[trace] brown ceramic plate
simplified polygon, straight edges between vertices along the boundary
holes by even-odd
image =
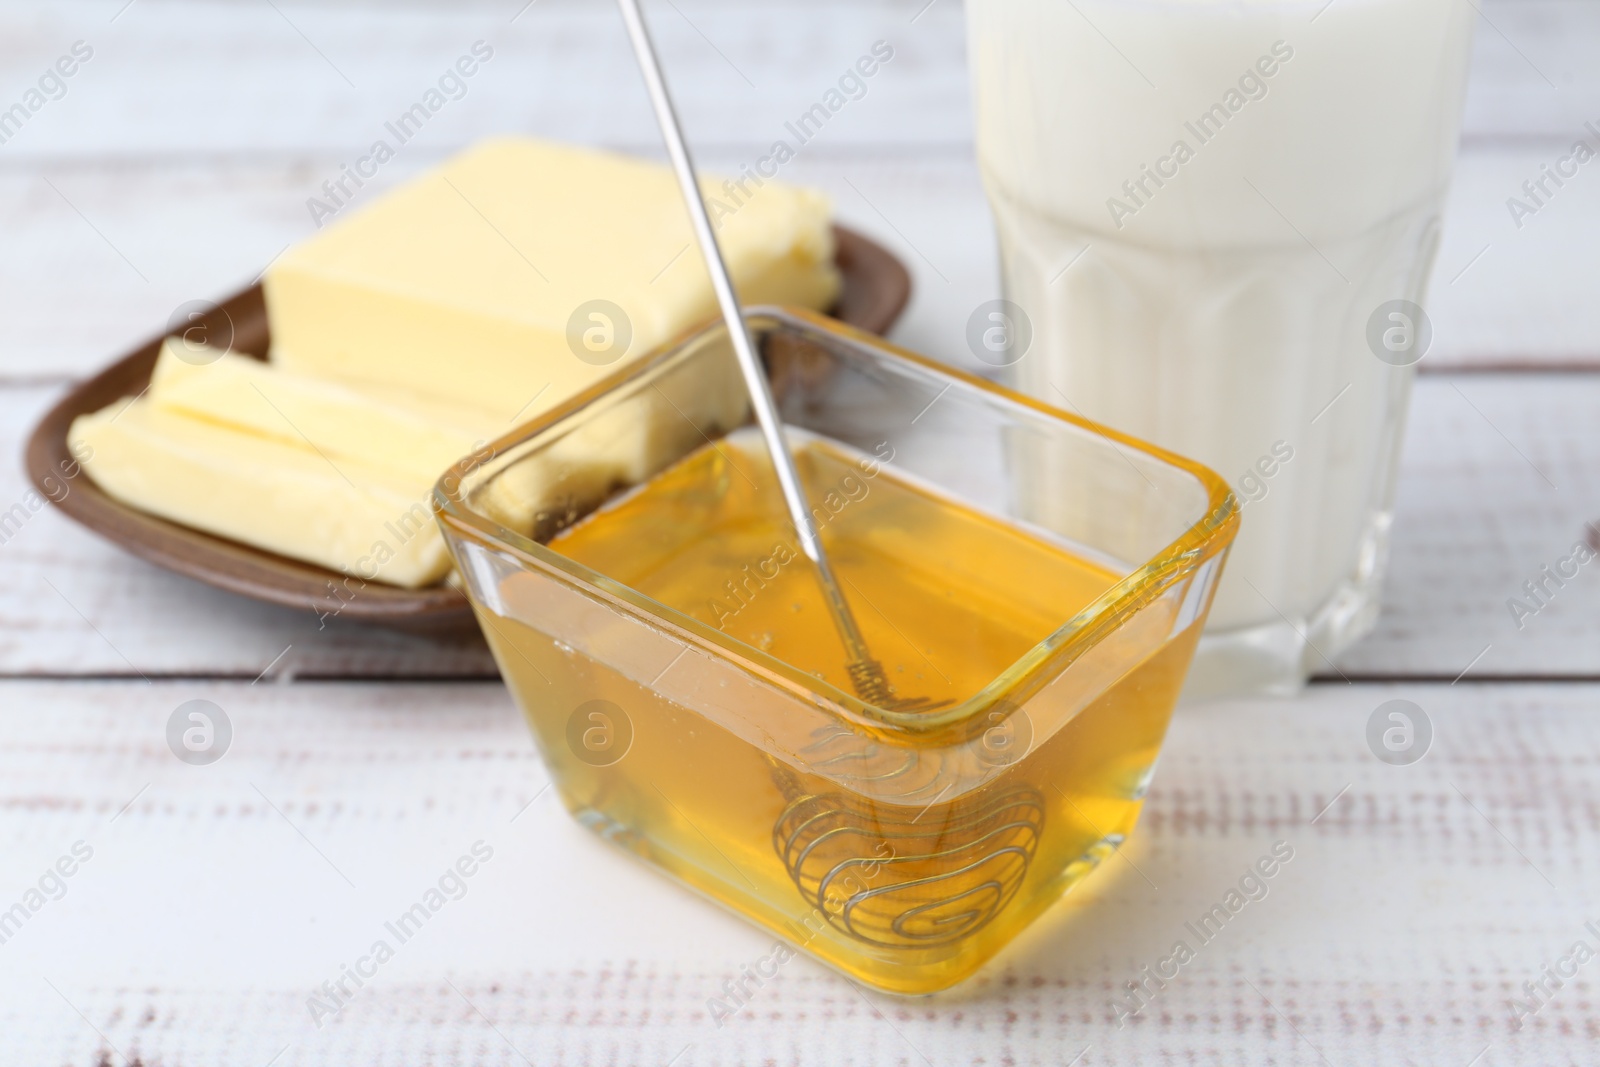
[[[338,609],[338,617],[421,631],[452,631],[473,625],[466,597],[447,584],[413,590],[371,583],[350,601],[335,601],[329,583],[344,577],[335,572],[192,529],[124,505],[101,492],[88,478],[81,478],[56,505],[71,518],[145,560],[210,585],[262,601],[322,613]],[[171,330],[130,352],[98,374],[74,387],[36,426],[26,446],[25,463],[33,484],[48,495],[46,478],[58,483],[57,472],[71,467],[66,434],[76,416],[101,409],[120,398],[136,396],[145,390],[163,339],[177,330]],[[844,286],[832,314],[859,329],[882,334],[897,320],[910,296],[910,277],[901,262],[883,247],[847,229],[835,227],[838,263]],[[270,343],[263,291],[258,283],[205,312],[189,329],[202,328],[208,342],[264,359]]]

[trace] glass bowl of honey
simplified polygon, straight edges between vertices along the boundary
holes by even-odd
[[[1132,831],[1237,523],[1238,506],[1226,483],[1207,468],[810,313],[756,308],[749,317],[826,552],[890,695],[863,700],[811,563],[801,551],[720,322],[627,367],[453,468],[435,487],[435,509],[482,629],[566,806],[582,825],[849,976],[884,991],[922,995],[968,978],[1118,848]]]

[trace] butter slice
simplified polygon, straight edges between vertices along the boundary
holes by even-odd
[[[394,389],[356,389],[334,381],[296,374],[252,358],[168,340],[158,358],[147,397],[115,422],[127,432],[112,435],[96,455],[119,460],[137,451],[147,462],[164,463],[213,429],[204,446],[216,457],[242,449],[265,465],[277,456],[303,470],[310,454],[320,458],[317,474],[368,471],[423,502],[442,473],[466,455],[484,455],[485,438],[493,435],[494,416],[460,407],[434,404]],[[474,499],[480,509],[513,530],[535,536],[553,516],[587,513],[615,486],[641,483],[710,437],[743,424],[749,411],[743,385],[729,360],[700,359],[611,406],[548,447],[497,474]],[[147,476],[135,500],[127,475],[112,472],[104,489],[147,510],[219,533],[215,520],[196,520],[185,501],[191,482]],[[292,540],[282,542],[265,526],[253,525],[241,540],[290,556],[355,570],[372,545],[358,539],[356,556],[335,545],[323,545],[316,553]],[[340,482],[322,506],[336,512],[347,508],[348,484]],[[215,477],[241,478],[247,465],[217,464]]]
[[[307,448],[175,412],[141,399],[77,418],[68,432],[73,451],[91,456],[82,464],[96,485],[118,501],[185,525],[357,577],[412,588],[436,583],[450,569],[450,559],[426,498],[427,486],[382,467],[351,458],[333,460]]]
[[[420,398],[377,397],[335,382],[289,372],[252,358],[211,349],[186,347],[181,340],[169,337],[157,359],[148,396],[153,405],[324,453],[330,457],[355,459],[390,470],[423,496],[446,470],[504,429],[492,415],[432,404]]]
[[[717,313],[714,296],[673,176],[664,165],[521,137],[486,141],[284,253],[264,277],[275,364],[304,374],[353,382],[395,384],[427,397],[486,409],[505,419],[535,416]],[[839,292],[828,206],[823,194],[774,182],[746,183],[747,196],[707,178],[704,187],[719,228],[719,241],[742,301],[827,307]],[[568,339],[569,326],[580,307],[598,299],[620,306],[631,328],[631,342],[615,361],[598,366],[577,357]],[[580,315],[578,331],[596,321]]]

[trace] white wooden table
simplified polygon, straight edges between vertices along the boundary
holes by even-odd
[[[1600,517],[1600,172],[1585,171],[1519,232],[1503,202],[1600,116],[1600,3],[1591,0],[1484,0],[1463,147],[1432,298],[1437,340],[1416,395],[1405,453],[1394,558],[1380,630],[1297,699],[1182,707],[1138,831],[1126,850],[977,979],[948,996],[907,1002],[864,993],[804,959],[792,963],[725,1027],[713,1024],[705,1000],[770,940],[605,847],[561,812],[531,743],[483,649],[336,625],[234,599],[139,563],[44,508],[0,545],[0,910],[46,882],[37,908],[0,943],[0,1064],[925,1064],[1592,1064],[1600,1060],[1600,962],[1588,962],[1519,1027],[1508,1002],[1582,940],[1599,948],[1600,827],[1600,568],[1588,567],[1520,631],[1504,603]],[[94,55],[0,150],[0,454],[0,513],[23,496],[19,443],[50,398],[192,301],[234,290],[312,226],[304,201],[480,38],[495,58],[379,176],[386,186],[487,133],[513,129],[651,153],[657,140],[612,7],[604,0],[422,0],[402,5],[97,0],[0,4],[0,107],[8,105],[80,39]],[[917,294],[896,339],[960,363],[966,314],[998,291],[990,225],[971,157],[961,12],[954,0],[671,1],[650,8],[692,137],[711,167],[750,160],[878,38],[896,57],[785,173],[831,190],[843,219],[897,249],[916,275]],[[1111,1004],[1275,840],[1296,849],[1283,874],[1131,1022],[1119,1028]],[[454,900],[320,1029],[306,1003],[476,841],[494,854]],[[1428,758],[1405,768],[1378,763],[1363,740],[1371,710],[1397,696],[1425,707],[1437,734]],[[164,741],[168,715],[191,698],[224,707],[236,733],[226,759],[205,768],[177,762]]]

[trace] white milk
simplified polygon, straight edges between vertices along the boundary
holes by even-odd
[[[1006,296],[1024,309],[1034,330],[1031,348],[1006,374],[1023,391],[1206,463],[1231,481],[1244,504],[1243,523],[1212,611],[1195,678],[1199,689],[1290,688],[1373,625],[1385,556],[1395,466],[1412,371],[1380,362],[1367,342],[1368,319],[1387,300],[1421,301],[1437,242],[1439,211],[1454,156],[1474,13],[1462,0],[1335,0],[1331,3],[1095,0],[968,0],[979,159],[999,229]],[[1052,508],[1071,506],[1071,488],[1036,503],[1036,519],[1048,526]]]

